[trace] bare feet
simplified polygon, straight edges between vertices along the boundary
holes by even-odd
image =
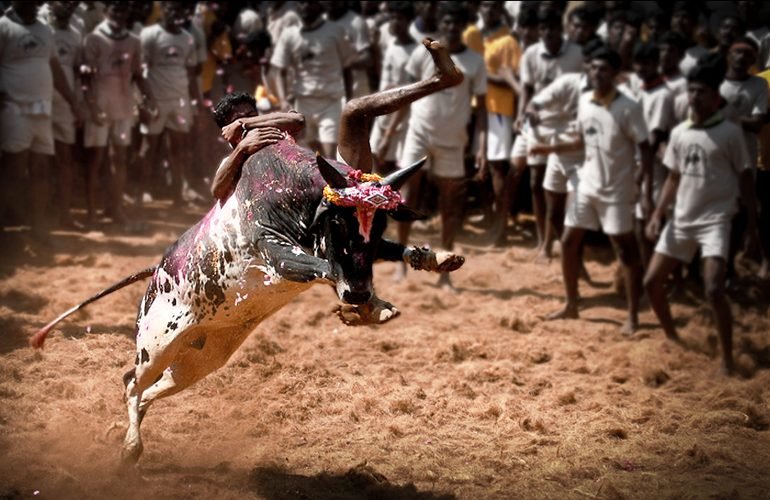
[[[435,75],[444,88],[451,87],[457,85],[463,81],[464,77],[463,73],[456,67],[451,59],[448,49],[444,45],[437,41],[425,38],[422,43],[430,53],[436,67]]]
[[[444,291],[452,293],[459,293],[452,283],[448,272],[442,272],[439,278],[437,285]]]
[[[540,248],[532,261],[536,264],[543,265],[549,264],[552,259],[543,248]]]
[[[579,315],[577,305],[568,303],[563,309],[550,313],[545,316],[545,320],[550,321],[564,319],[578,319]]]
[[[406,279],[407,272],[407,268],[406,263],[399,263],[397,267],[393,277],[393,283],[400,283]]]
[[[635,333],[639,326],[638,319],[634,319],[628,318],[622,327],[620,331],[622,335],[626,336],[630,336]]]

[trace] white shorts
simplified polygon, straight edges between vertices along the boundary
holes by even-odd
[[[0,150],[9,153],[20,153],[28,150],[34,153],[49,155],[54,155],[54,144],[52,118],[48,115],[39,115],[21,114],[13,104],[7,102],[0,113]]]
[[[578,183],[578,176],[577,171],[583,160],[565,155],[558,156],[553,153],[548,156],[543,185],[543,189],[556,193],[566,193],[575,191]]]
[[[189,99],[185,98],[165,100],[157,102],[158,111],[157,115],[153,117],[149,123],[142,123],[140,127],[140,132],[145,135],[158,135],[167,129],[179,132],[186,133],[190,130],[192,123],[192,111]]]
[[[547,157],[540,155],[533,155],[529,153],[529,147],[530,143],[534,144],[534,139],[530,138],[526,132],[522,131],[522,133],[518,134],[515,139],[511,153],[511,158],[516,159],[526,157],[527,159],[527,165],[544,165],[547,161]]]
[[[604,202],[595,197],[584,194],[577,190],[570,194],[565,219],[566,226],[591,230],[597,230],[601,227],[605,234],[612,236],[624,234],[632,232],[634,228],[634,207],[633,202],[623,203],[612,203]]]
[[[389,146],[385,156],[384,161],[389,162],[396,162],[401,157],[406,136],[407,125],[404,122],[391,138]],[[373,153],[376,149],[377,145],[383,136],[385,132],[382,122],[381,117],[377,117],[372,128],[370,139],[370,147]]]
[[[61,98],[54,94],[52,109],[52,116],[53,136],[55,141],[70,145],[75,143],[76,135],[76,119],[69,104]]]
[[[84,128],[84,146],[88,148],[98,148],[105,147],[109,144],[125,147],[131,145],[132,129],[134,121],[131,117],[127,119],[110,121],[103,125],[99,125],[91,121],[87,121]]]
[[[307,144],[316,141],[322,144],[336,144],[338,141],[338,132],[342,108],[342,104],[340,99],[334,99],[306,97],[297,97],[295,104],[295,110],[305,116],[304,140]]]
[[[666,225],[655,248],[656,252],[679,260],[687,263],[691,261],[696,252],[700,247],[702,257],[719,257],[727,261],[729,253],[731,226],[730,222],[715,223],[710,225],[691,228],[682,228],[675,225],[673,221],[669,221]]]
[[[454,147],[437,146],[431,143],[431,138],[425,136],[421,133],[416,132],[410,127],[407,133],[404,148],[399,167],[404,168],[409,166],[428,155],[428,169],[435,177],[446,178],[465,178],[464,155],[465,144],[461,144]]]
[[[513,140],[513,136],[512,125],[513,121],[512,117],[496,113],[488,112],[487,145],[487,161],[496,161],[506,160],[510,159]]]

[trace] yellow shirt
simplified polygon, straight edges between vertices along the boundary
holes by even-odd
[[[497,31],[483,39],[483,52],[487,73],[492,75],[498,74],[501,69],[506,68],[512,69],[514,73],[518,73],[518,69],[521,56],[521,50],[517,41],[510,35],[509,30],[506,26],[501,26]],[[515,92],[507,86],[489,82],[486,98],[487,111],[510,117],[515,115]]]
[[[770,170],[770,124],[765,124],[758,135],[759,147],[759,152],[758,167],[765,170]],[[770,69],[756,75],[766,80],[770,87]],[[770,98],[768,103],[770,106]]]

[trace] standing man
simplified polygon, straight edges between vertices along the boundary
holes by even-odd
[[[566,305],[560,310],[547,316],[549,320],[578,318],[578,279],[580,268],[580,248],[586,231],[602,229],[609,237],[623,267],[628,307],[628,318],[621,331],[630,336],[638,326],[638,306],[641,288],[642,269],[634,232],[634,201],[639,182],[635,177],[634,157],[638,146],[641,155],[643,179],[648,185],[646,193],[650,195],[652,154],[641,106],[617,90],[614,83],[622,63],[619,54],[606,47],[593,52],[589,72],[592,91],[582,94],[578,108],[578,128],[580,136],[577,142],[535,146],[537,154],[558,153],[585,147],[585,162],[579,173],[579,182],[567,210],[562,246],[562,268],[566,291]],[[647,208],[651,203],[649,198],[643,202]]]
[[[3,211],[22,212],[27,196],[31,202],[31,223],[33,235],[44,241],[48,239],[47,232],[46,209],[48,194],[50,156],[54,155],[54,144],[51,113],[54,88],[58,91],[76,115],[81,116],[75,101],[74,94],[58,61],[54,37],[49,27],[37,19],[38,2],[14,1],[0,20],[0,148],[3,154],[4,183],[0,204],[0,217]]]
[[[546,201],[543,185],[546,167],[547,156],[533,154],[528,145],[549,141],[555,133],[552,121],[544,119],[536,126],[525,126],[525,112],[531,99],[540,91],[562,74],[581,71],[583,62],[582,52],[579,46],[563,38],[562,18],[557,11],[549,9],[539,11],[538,24],[540,42],[526,49],[520,64],[522,91],[515,129],[518,133],[512,155],[515,164],[520,164],[526,158],[526,165],[530,167],[533,210],[536,219],[538,242],[538,254],[545,257],[545,249]]]
[[[724,289],[729,247],[731,219],[736,210],[736,200],[739,194],[749,208],[749,225],[752,236],[756,234],[754,186],[749,158],[740,128],[726,119],[719,111],[721,100],[719,89],[725,73],[725,66],[720,56],[708,57],[700,61],[688,76],[688,96],[692,119],[682,123],[673,129],[663,162],[670,171],[660,199],[647,227],[647,237],[658,242],[644,282],[653,309],[669,339],[679,340],[671,314],[664,287],[667,277],[680,261],[687,263],[692,259],[696,251],[700,249],[704,265],[704,288],[716,320],[722,351],[722,369],[728,374],[733,371],[732,342],[732,316]],[[660,233],[663,218],[675,198],[674,216]]]
[[[295,109],[305,116],[306,124],[304,141],[311,149],[320,150],[326,158],[335,158],[337,153],[337,140],[343,97],[350,98],[352,89],[352,77],[348,63],[354,56],[342,26],[326,21],[323,17],[323,6],[318,2],[298,2],[298,10],[303,25],[286,28],[275,44],[275,49],[270,62],[275,81],[277,94],[282,110],[287,111],[291,107],[288,101],[287,75],[289,70],[293,70],[295,75],[294,85]]]
[[[441,44],[447,48],[454,64],[464,76],[462,83],[421,99],[412,104],[406,141],[400,163],[401,167],[411,165],[425,156],[429,157],[431,173],[439,191],[439,208],[441,219],[441,242],[444,250],[451,251],[457,233],[462,226],[466,193],[466,184],[464,162],[464,148],[468,139],[466,129],[471,113],[471,100],[476,97],[476,129],[478,136],[477,168],[484,169],[486,162],[487,119],[486,102],[487,78],[483,57],[463,45],[462,34],[467,25],[467,10],[459,3],[447,2],[440,5],[438,15],[438,26]],[[416,50],[407,63],[406,70],[413,81],[429,80],[435,71],[431,54],[422,50]],[[406,195],[408,205],[415,206],[423,174],[419,173],[410,178]],[[408,241],[411,224],[404,222],[399,225],[399,241],[405,245]],[[442,273],[439,283],[443,288],[452,289],[448,273]]]
[[[192,122],[191,96],[201,106],[202,100],[199,94],[196,71],[197,57],[194,37],[182,27],[185,21],[185,7],[182,2],[164,1],[161,5],[161,22],[144,28],[141,33],[142,62],[147,66],[146,75],[147,83],[156,102],[156,113],[142,125],[141,131],[145,138],[147,147],[142,163],[137,201],[140,204],[151,168],[157,168],[160,156],[160,143],[164,131],[167,132],[169,147],[168,153],[172,177],[172,199],[175,206],[181,205],[183,184],[183,149],[185,145],[185,135],[189,132]]]
[[[86,88],[85,96],[89,112],[84,131],[84,145],[86,149],[88,167],[86,197],[89,223],[96,221],[96,207],[101,169],[110,147],[112,153],[109,157],[110,187],[109,191],[108,208],[115,223],[124,223],[123,197],[127,175],[128,149],[131,143],[134,120],[133,112],[135,103],[132,81],[140,90],[146,107],[155,108],[148,85],[142,76],[140,40],[128,30],[129,5],[123,2],[110,2],[105,8],[106,19],[96,26],[93,32],[85,36],[83,54]]]
[[[77,125],[75,115],[71,107],[58,91],[54,91],[52,111],[53,130],[56,158],[53,167],[57,170],[59,187],[57,202],[61,226],[74,227],[71,212],[74,152]],[[77,5],[76,1],[56,1],[49,3],[48,23],[53,34],[60,66],[67,80],[68,85],[74,92],[76,88],[76,76],[82,60],[82,38],[79,32],[70,22]]]

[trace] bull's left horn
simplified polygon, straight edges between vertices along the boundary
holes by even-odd
[[[327,161],[318,153],[316,155],[316,161],[321,174],[323,178],[331,188],[338,189],[343,189],[348,187],[348,183],[345,175]]]
[[[428,157],[426,156],[406,168],[400,169],[387,176],[380,184],[390,186],[395,190],[400,189],[412,175],[416,173],[425,163]]]

